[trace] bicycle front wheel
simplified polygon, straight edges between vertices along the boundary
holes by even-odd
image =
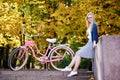
[[[25,49],[26,48],[22,48],[20,47],[15,49],[14,49],[10,55],[8,59],[8,65],[10,69],[16,71],[22,69],[25,64],[26,64],[28,57],[28,55]]]
[[[67,46],[63,45],[61,45],[56,47],[52,50],[52,51],[49,58],[50,58],[51,64],[53,68],[57,70],[61,70],[65,68],[65,67],[69,65],[74,55],[74,53],[72,49]]]

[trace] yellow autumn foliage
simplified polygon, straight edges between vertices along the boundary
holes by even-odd
[[[68,1],[64,0],[45,0],[47,1],[41,0],[30,0],[32,1],[24,0],[25,1],[21,0],[5,0],[7,1],[1,0],[0,3],[0,30],[1,30],[0,34],[2,34],[1,41],[0,45],[5,44],[3,45],[9,44],[13,46],[17,43],[20,43],[21,38],[22,34],[21,33],[23,20],[25,23],[25,31],[26,33],[31,35],[41,33],[45,35],[44,38],[44,40],[48,37],[55,37],[62,40],[62,39],[67,38],[66,44],[67,43],[79,42],[83,42],[82,40],[86,38],[85,32],[86,32],[85,18],[87,13],[89,12],[93,12],[94,13],[96,18],[96,22],[98,23],[99,32],[99,36],[107,34],[120,34],[120,22],[119,24],[120,18],[120,10],[119,3],[117,0],[113,0],[109,1],[105,0],[104,2],[101,0],[94,0],[90,1],[86,0],[72,0]],[[7,41],[8,37],[6,39],[6,32],[9,36],[10,34],[10,40],[14,42],[10,42],[10,43]],[[47,44],[45,40],[44,42],[43,40],[43,44]],[[39,43],[39,39],[37,39],[38,41]]]

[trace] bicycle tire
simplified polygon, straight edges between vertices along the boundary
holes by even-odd
[[[65,56],[63,57],[63,60],[60,60],[60,61],[53,61],[51,63],[52,66],[54,69],[61,71],[62,69],[64,69],[65,67],[69,65],[74,55],[74,53],[73,50],[69,47],[64,45],[59,45],[59,46],[57,46],[57,47],[53,48],[53,50],[51,50],[49,58],[51,60],[57,59],[62,56],[60,56],[58,54],[56,54],[56,51],[59,52],[60,55]],[[59,57],[58,57],[59,56]]]
[[[20,47],[19,47],[15,49],[11,52],[11,54],[9,55],[9,58],[8,58],[8,65],[10,69],[14,71],[17,71],[23,68],[23,67],[27,63],[27,60],[28,60],[28,55],[26,51],[24,51],[24,49]],[[21,55],[21,58],[17,56],[19,55],[19,51],[22,50],[22,52],[21,53],[24,53],[23,55]],[[23,52],[24,51],[24,52]]]

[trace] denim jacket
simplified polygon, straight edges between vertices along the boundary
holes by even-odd
[[[92,42],[95,41],[96,41],[97,44],[98,40],[98,33],[97,24],[95,23],[93,23],[93,26],[91,34],[92,38]]]

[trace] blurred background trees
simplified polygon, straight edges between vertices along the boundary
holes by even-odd
[[[56,43],[61,43],[70,44],[72,49],[76,52],[77,50],[85,44],[87,40],[86,33],[85,17],[88,12],[92,12],[95,14],[96,22],[98,23],[99,33],[99,37],[102,35],[119,35],[120,33],[120,8],[119,3],[120,5],[120,0],[94,0],[90,1],[86,0],[0,0],[0,67],[8,68],[7,67],[7,60],[8,56],[13,49],[23,44],[25,39],[23,35],[22,34],[22,27],[23,21],[25,24],[25,33],[30,34],[28,35],[40,34],[44,34],[45,36],[40,38],[36,38],[32,39],[39,45],[43,53],[46,48],[47,44],[48,44],[45,39],[48,37],[51,38],[57,38],[58,42]],[[83,62],[83,67],[87,67],[85,62],[85,66]]]

